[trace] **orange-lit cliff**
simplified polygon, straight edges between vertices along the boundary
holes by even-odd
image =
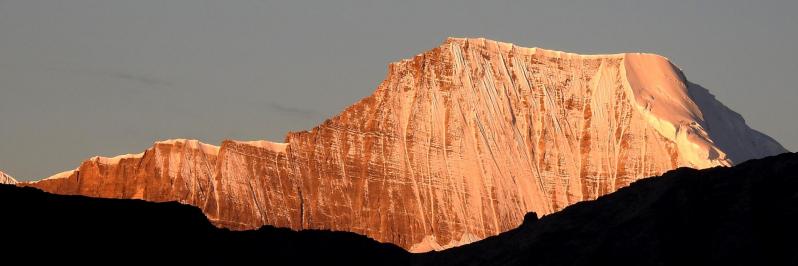
[[[687,81],[682,73],[664,57],[648,54],[581,55],[535,48],[526,48],[490,40],[449,38],[440,46],[409,59],[390,64],[387,76],[374,93],[309,131],[288,133],[285,143],[226,141],[218,147],[191,140],[160,141],[142,153],[109,158],[95,157],[82,163],[78,168],[28,185],[56,193],[113,198],[134,198],[152,201],[178,201],[200,207],[216,225],[236,229],[249,229],[269,225],[298,229],[313,228],[356,232],[415,251],[445,248],[475,241],[518,227],[527,211],[546,215],[579,201],[593,199],[621,188],[633,181],[682,166],[701,168],[732,165],[748,159],[786,152],[777,142],[745,125],[744,119],[717,101],[706,90]]]

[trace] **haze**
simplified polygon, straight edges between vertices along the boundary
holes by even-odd
[[[690,80],[706,87],[726,105],[743,115],[752,127],[772,136],[790,150],[798,150],[798,123],[794,123],[798,110],[798,89],[793,80],[798,71],[798,26],[797,1],[549,1],[372,1],[141,0],[133,1],[111,0],[0,0],[0,169],[21,180],[35,180],[75,167],[87,157],[141,152],[157,140],[176,138],[195,138],[214,145],[225,139],[281,141],[287,131],[308,129],[370,93],[384,77],[387,64],[438,46],[447,36],[482,37],[529,46],[583,53],[609,53],[640,51],[663,54],[684,70]]]

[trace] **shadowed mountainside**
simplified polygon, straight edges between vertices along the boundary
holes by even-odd
[[[442,263],[458,265],[798,265],[798,230],[795,226],[798,222],[798,153],[786,153],[762,159],[749,161],[731,168],[720,167],[702,170],[680,168],[658,177],[640,180],[627,187],[593,201],[577,203],[559,212],[541,219],[528,219],[518,228],[473,244],[446,251],[424,255],[424,260],[431,265]]]
[[[0,249],[5,257],[23,258],[25,262],[32,264],[51,262],[70,264],[98,264],[135,263],[158,264],[175,261],[180,265],[197,264],[224,265],[260,262],[270,265],[315,265],[322,263],[329,265],[406,265],[409,254],[396,245],[379,243],[369,238],[352,233],[315,230],[293,231],[289,229],[264,226],[258,230],[234,231],[214,227],[198,208],[173,202],[155,203],[139,200],[105,199],[50,194],[34,188],[16,187],[9,185],[0,185],[0,202],[2,206],[0,221]]]
[[[415,265],[746,265],[795,265],[798,261],[798,229],[794,226],[798,221],[798,153],[785,154],[746,162],[731,168],[721,167],[702,170],[679,168],[662,176],[644,179],[596,200],[578,203],[540,219],[533,213],[527,214],[521,227],[475,243],[439,252],[411,254],[394,245],[380,243],[352,233],[309,230],[297,232],[269,227],[254,231],[232,231],[214,228],[197,208],[173,203],[154,203],[135,200],[102,199],[48,194],[37,189],[0,185],[0,201],[3,205],[3,216],[0,220],[3,236],[0,245],[6,254],[23,257],[32,262],[46,261],[92,263],[109,262],[101,258],[108,256],[118,261],[170,262],[210,264],[248,264],[254,261],[280,265],[318,263],[330,264]]]

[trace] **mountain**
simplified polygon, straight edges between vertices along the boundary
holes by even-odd
[[[1,171],[0,172],[0,184],[15,184],[18,182],[14,178]]]
[[[257,230],[243,232],[217,228],[210,223],[198,208],[173,202],[156,203],[137,200],[92,198],[81,196],[70,196],[49,194],[34,188],[0,185],[0,200],[3,204],[0,226],[2,237],[0,244],[5,258],[18,264],[105,265],[118,263],[147,265],[168,263],[178,265],[240,265],[260,262],[270,265],[317,265],[321,263],[329,265],[407,265],[409,258],[406,250],[391,244],[382,244],[363,236],[352,233],[311,230],[296,232],[289,229],[265,226]]]
[[[5,202],[0,227],[4,231],[0,245],[5,255],[27,264],[55,263],[64,264],[106,264],[123,260],[127,263],[154,263],[248,265],[259,262],[271,265],[304,265],[308,264],[347,265],[795,265],[798,260],[798,226],[798,153],[786,154],[746,162],[730,168],[722,167],[700,170],[680,168],[660,176],[637,181],[626,187],[597,199],[574,204],[561,211],[538,219],[536,213],[528,213],[520,227],[474,243],[438,252],[412,254],[394,245],[381,243],[352,233],[311,230],[294,231],[266,226],[258,230],[232,231],[213,227],[197,208],[172,202],[159,203],[122,199],[105,199],[49,194],[34,188],[0,185],[0,202]]]
[[[536,220],[534,213],[518,228],[473,244],[436,253],[425,254],[422,261],[429,265],[713,265],[796,265],[798,261],[798,244],[795,240],[798,236],[798,163],[798,153],[788,153],[746,162],[731,168],[722,167],[700,170],[681,168],[656,177],[638,181],[627,187],[593,201],[577,203],[559,212]]]
[[[748,127],[740,116],[716,100],[707,90],[686,80],[682,72],[663,57],[651,54],[580,55],[478,39],[449,38],[440,46],[409,59],[389,64],[387,77],[372,94],[309,131],[288,133],[283,144],[265,141],[224,141],[219,147],[192,140],[173,140],[158,142],[144,152],[110,158],[94,157],[84,162],[77,168],[28,185],[59,194],[75,194],[95,197],[143,199],[150,201],[177,201],[199,207],[214,224],[231,229],[254,229],[264,225],[301,229],[324,229],[355,232],[414,251],[438,250],[483,239],[517,227],[527,212],[550,214],[572,204],[610,193],[639,179],[683,166],[697,168],[727,166],[754,158],[786,152],[776,141]]]

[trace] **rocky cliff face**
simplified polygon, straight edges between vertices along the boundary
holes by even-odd
[[[0,184],[15,184],[18,182],[14,178],[1,171],[0,172]]]
[[[389,66],[387,76],[374,93],[309,131],[289,133],[284,143],[224,141],[220,148],[190,140],[160,141],[143,153],[112,158],[94,157],[78,168],[29,185],[56,193],[115,198],[136,198],[154,201],[178,201],[200,207],[215,224],[235,229],[252,229],[265,224],[296,229],[327,229],[356,232],[415,251],[447,248],[495,235],[520,225],[526,212],[548,214],[574,203],[610,193],[638,179],[683,166],[702,168],[730,164],[761,156],[786,152],[777,142],[745,125],[742,117],[722,105],[704,89],[687,81],[681,72],[664,57],[648,54],[582,55],[524,47],[489,40],[449,38],[442,46]]]

